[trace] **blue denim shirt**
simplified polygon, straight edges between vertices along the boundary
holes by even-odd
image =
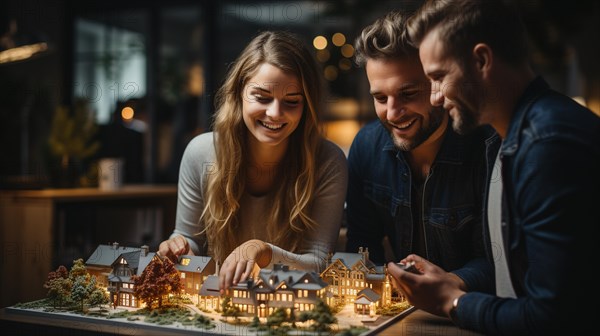
[[[464,280],[470,290],[493,291],[493,266],[490,259],[485,258],[481,218],[486,173],[485,138],[491,135],[490,128],[465,136],[455,134],[449,122],[443,142],[424,185],[422,199],[411,200],[411,170],[403,152],[396,148],[389,133],[378,120],[362,128],[354,139],[348,157],[349,179],[347,202],[347,252],[356,252],[359,247],[368,247],[371,260],[379,264],[386,262],[382,242],[386,235],[389,240],[397,261],[414,252],[412,204],[421,201],[422,217],[422,228],[425,236],[426,258],[448,271],[452,271]]]
[[[518,297],[511,300],[480,293],[468,293],[460,298],[456,318],[459,326],[490,334],[553,334],[563,330],[573,334],[594,327],[596,309],[584,309],[581,304],[588,302],[594,305],[598,302],[598,280],[589,274],[598,261],[598,229],[600,221],[596,207],[600,206],[600,118],[571,99],[551,90],[543,79],[537,78],[527,88],[514,111],[501,151],[502,171],[504,183],[504,196],[502,220],[503,237],[512,283]]]

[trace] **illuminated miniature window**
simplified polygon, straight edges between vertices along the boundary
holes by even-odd
[[[342,295],[345,295],[345,290],[343,287],[341,291]]]
[[[121,260],[120,258],[120,264],[122,264],[126,265],[127,263],[127,261],[126,260],[122,258]]]
[[[199,290],[199,284],[197,283],[195,287],[196,290]]]
[[[190,258],[182,258],[181,261],[181,265],[186,266],[188,266],[190,262]]]
[[[297,295],[300,299],[302,296],[302,290],[298,290]]]
[[[273,300],[273,294],[271,294],[273,293],[269,294],[269,300]]]
[[[305,278],[304,283],[308,283],[309,282],[307,278],[306,280]]]
[[[308,297],[308,291],[307,290],[303,290],[303,293],[304,297]]]
[[[192,283],[188,283],[187,286],[188,289],[191,289],[192,287]]]
[[[346,282],[346,286],[350,286],[350,280],[347,280]]]
[[[269,282],[272,286],[273,283],[273,279],[270,279]]]
[[[287,301],[287,296],[288,295],[285,294],[281,295],[282,302],[283,301]]]
[[[292,294],[288,294],[288,301],[292,301]]]
[[[182,272],[180,277],[183,279],[187,278],[186,277],[186,273],[184,272]]]
[[[279,293],[276,294],[276,299],[277,301],[281,301],[281,297]]]
[[[233,293],[233,297],[238,297],[239,295],[238,294],[238,290],[234,290]]]
[[[286,284],[282,285],[281,289],[282,287],[282,289],[286,289],[286,285],[284,285]]]

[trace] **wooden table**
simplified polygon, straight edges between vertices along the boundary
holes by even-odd
[[[462,329],[461,329],[456,326],[447,318],[436,316],[421,310],[415,310],[403,318],[390,325],[386,328],[377,332],[377,335],[382,336],[396,336],[400,335],[423,336],[437,336],[441,335],[448,336],[459,335],[463,336],[476,335],[482,335],[471,331]]]
[[[121,245],[146,243],[145,239],[151,239],[155,243],[167,237],[174,227],[177,190],[175,185],[127,185],[118,190],[108,191],[90,188],[0,191],[0,246],[2,250],[0,257],[1,278],[0,283],[0,307],[12,305],[18,302],[26,302],[45,297],[46,291],[43,286],[49,272],[65,261],[80,258],[86,259],[90,255],[78,255],[83,251],[93,250],[98,244],[107,244],[111,241],[118,241]],[[135,236],[141,230],[151,230],[142,237]],[[77,214],[85,220],[79,220],[72,214]]]

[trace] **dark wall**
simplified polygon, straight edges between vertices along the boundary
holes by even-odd
[[[19,45],[44,41],[48,43],[48,50],[29,59],[10,63],[0,64],[0,154],[0,175],[5,182],[15,175],[36,175],[45,173],[46,139],[52,114],[56,106],[63,97],[65,56],[64,42],[66,37],[65,2],[59,0],[39,1],[31,0],[15,1],[1,0],[0,5],[0,34],[5,40],[9,37]],[[13,31],[10,35],[8,31],[12,24]],[[0,45],[0,51],[5,48]]]

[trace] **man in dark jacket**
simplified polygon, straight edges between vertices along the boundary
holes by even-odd
[[[495,296],[477,292],[465,292],[453,283],[453,279],[437,266],[414,255],[404,261],[415,260],[422,274],[410,274],[391,264],[389,268],[397,285],[415,306],[439,315],[449,316],[458,326],[489,334],[553,334],[559,331],[575,334],[583,330],[593,330],[595,310],[582,307],[583,302],[598,303],[596,280],[588,271],[598,260],[597,233],[600,222],[595,210],[600,200],[600,118],[571,99],[550,89],[543,79],[535,75],[528,63],[526,39],[523,26],[516,12],[499,0],[435,0],[426,2],[409,23],[410,38],[418,46],[423,67],[432,84],[431,102],[448,110],[454,121],[453,127],[463,133],[476,125],[490,124],[503,140],[496,167],[500,178],[492,178],[487,209],[489,240],[495,251]]]
[[[483,131],[467,135],[459,135],[451,127],[452,121],[443,107],[433,107],[429,101],[430,85],[420,63],[417,49],[407,43],[404,32],[407,16],[399,12],[391,12],[364,29],[355,44],[357,63],[365,67],[378,120],[362,128],[353,142],[349,154],[349,185],[347,197],[348,239],[346,248],[347,252],[356,252],[361,247],[368,247],[371,260],[377,263],[400,259],[412,253],[425,256],[451,273],[456,285],[466,290],[492,291],[492,262],[485,257],[481,218],[486,173],[485,138],[494,132]],[[385,237],[390,243],[392,252],[386,255],[382,246]]]

